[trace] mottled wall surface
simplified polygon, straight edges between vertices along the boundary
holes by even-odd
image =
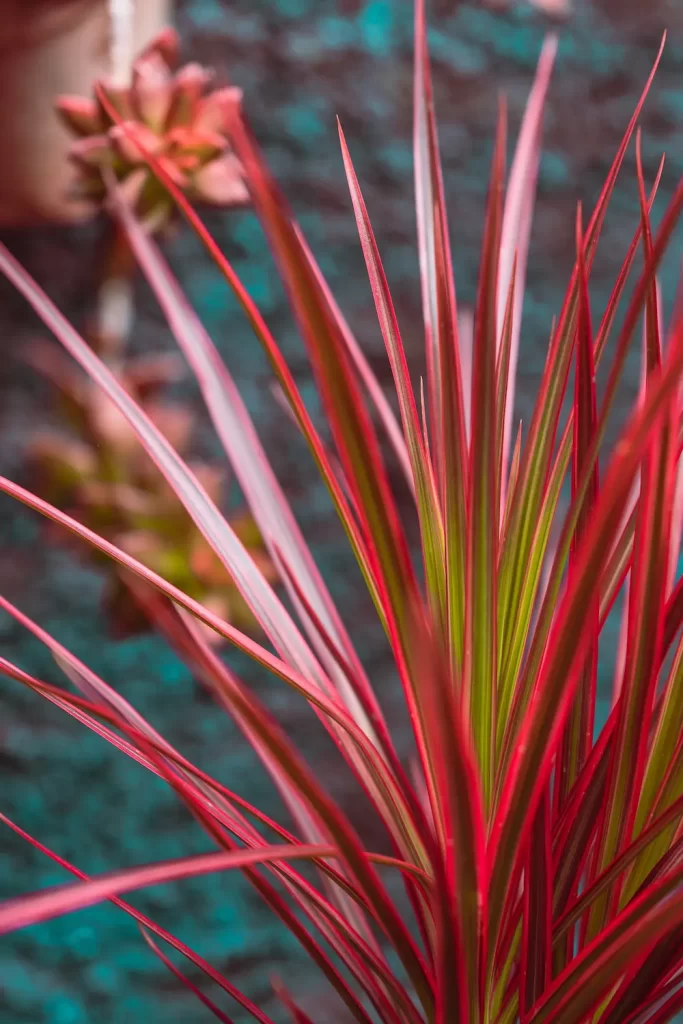
[[[245,90],[249,117],[345,310],[384,382],[389,380],[350,212],[336,138],[335,114],[342,120],[375,226],[416,372],[421,367],[411,174],[411,13],[409,0],[373,0],[344,6],[343,0],[185,0],[178,20],[188,56],[215,64]],[[671,36],[643,123],[646,173],[651,181],[662,149],[669,153],[660,193],[665,200],[683,170],[683,8],[677,0],[577,2],[574,16],[561,33],[560,54],[549,102],[521,361],[519,414],[528,418],[550,325],[572,262],[575,200],[591,208],[666,26]],[[203,835],[164,787],[107,745],[9,681],[0,680],[0,765],[4,784],[0,808],[88,872],[207,849]],[[153,637],[120,643],[109,640],[98,607],[101,578],[46,541],[35,519],[4,500],[0,504],[0,581],[4,591],[123,693],[187,755],[268,810],[278,808],[268,783],[233,727],[196,687],[188,672]],[[190,1024],[208,1019],[146,951],[133,922],[110,907],[99,907],[0,940],[0,1024],[128,1024],[132,1020]],[[497,15],[473,3],[439,2],[432,37],[436,91],[461,303],[473,302],[485,183],[498,91],[506,90],[515,132],[545,29],[543,19],[522,2]],[[182,233],[170,246],[174,263],[247,397],[259,427],[397,728],[402,720],[390,667],[344,544],[302,445],[272,397],[265,362],[229,295],[193,240]],[[269,974],[286,974],[296,992],[306,992],[316,1020],[341,1021],[339,1009],[326,1003],[303,958],[240,878],[180,883],[137,895],[134,901],[270,1006]],[[46,389],[13,358],[39,327],[4,285],[0,297],[5,357],[0,363],[1,470],[21,479],[26,434],[46,417]],[[82,320],[93,283],[100,233],[96,226],[84,230],[13,233],[4,239],[70,314]],[[211,225],[282,342],[304,392],[315,408],[305,360],[255,221],[248,213],[210,216]],[[317,726],[298,702],[244,661],[232,660],[277,713],[339,795],[350,796]],[[638,217],[631,155],[614,198],[594,274],[594,310],[599,315]],[[63,882],[63,874],[6,832],[0,832],[0,897]],[[61,681],[46,651],[3,618],[0,623],[3,652],[42,678]],[[171,344],[158,312],[141,287],[134,345],[142,352]],[[622,411],[637,387],[637,357],[622,391]],[[662,278],[670,302],[678,268],[672,258]],[[352,814],[367,819],[357,801],[349,800]]]

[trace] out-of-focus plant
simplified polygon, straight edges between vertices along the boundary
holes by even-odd
[[[223,564],[177,500],[174,491],[138,444],[135,432],[119,411],[56,345],[46,342],[33,344],[24,355],[57,389],[60,428],[37,432],[31,441],[29,453],[36,489],[50,501],[67,510],[74,518],[103,535],[147,566],[239,628],[250,632],[258,624]],[[182,375],[182,363],[172,355],[125,359],[116,370],[117,379],[170,444],[187,459],[197,418],[191,405],[163,397],[165,389]],[[148,590],[130,586],[131,578],[100,555],[98,560],[110,569],[105,603],[115,633],[123,636],[149,627]],[[229,518],[230,525],[270,581],[277,577],[252,516],[245,510],[236,510]],[[216,505],[220,503],[226,488],[226,473],[217,466],[190,460],[192,471]],[[115,362],[110,346],[105,347],[109,363]],[[213,631],[206,632],[212,640],[219,639]],[[55,539],[63,539],[62,530]]]
[[[226,107],[241,104],[241,90],[230,88],[208,91],[213,72],[194,63],[178,69],[178,37],[171,28],[164,30],[133,63],[128,86],[115,81],[98,84],[95,99],[63,95],[55,106],[76,137],[70,155],[81,171],[77,187],[81,196],[105,202],[109,174],[150,232],[167,228],[176,205],[148,165],[146,155],[151,151],[177,186],[193,201],[231,207],[249,199],[240,163],[230,148],[224,129]],[[34,439],[31,453],[41,493],[70,511],[78,520],[103,533],[136,558],[240,628],[249,630],[256,621],[220,560],[176,500],[173,490],[137,445],[134,431],[113,404],[102,399],[97,388],[72,369],[67,357],[57,349],[39,345],[28,356],[60,388],[60,407],[72,436],[44,433]],[[130,278],[134,265],[125,233],[114,227],[99,299],[98,322],[88,338],[124,387],[178,452],[186,457],[195,419],[190,406],[163,400],[162,391],[181,371],[177,362],[166,358],[135,360],[126,357],[126,342],[132,316]],[[114,572],[105,598],[115,630],[124,634],[147,626],[155,606],[147,590],[132,586],[129,574]],[[252,517],[244,511],[231,518],[231,525],[271,582],[276,577]],[[218,502],[225,477],[215,466],[193,464],[193,469],[214,502]]]
[[[271,646],[260,645],[119,547],[6,478],[0,488],[104,553],[159,596],[155,621],[240,727],[271,775],[294,821],[291,832],[189,762],[108,685],[3,597],[0,605],[44,642],[79,693],[48,685],[5,659],[1,671],[52,701],[168,782],[217,844],[218,852],[88,878],[15,824],[9,825],[80,880],[0,904],[0,934],[106,899],[137,920],[151,947],[218,1020],[232,1019],[160,949],[159,938],[189,959],[260,1024],[272,1019],[219,971],[120,897],[144,885],[238,868],[304,948],[359,1024],[665,1024],[683,1005],[683,584],[676,581],[683,512],[680,460],[683,310],[664,328],[656,277],[683,209],[683,182],[676,187],[656,231],[649,216],[661,175],[647,192],[636,141],[639,218],[606,308],[591,309],[589,280],[607,208],[653,78],[649,79],[590,218],[576,217],[576,259],[562,307],[553,325],[537,401],[525,433],[513,431],[512,414],[543,108],[556,47],[550,38],[543,50],[509,175],[505,173],[506,125],[502,107],[493,154],[473,332],[460,332],[426,42],[424,4],[417,0],[414,92],[416,199],[427,365],[423,399],[410,379],[400,330],[358,180],[343,135],[342,154],[370,283],[396,387],[400,426],[339,310],[239,109],[226,105],[225,124],[307,348],[335,451],[322,440],[274,337],[230,264],[154,153],[144,155],[224,274],[265,352],[336,507],[388,640],[412,724],[418,770],[407,773],[373,688],[288,505],[234,381],[125,192],[111,184],[111,205],[196,377],[216,429],[288,594],[285,605],[188,463],[5,248],[0,248],[0,266],[146,449],[262,626]],[[270,712],[208,645],[198,623],[211,627],[308,701],[339,748],[389,838],[391,855],[372,852]],[[413,491],[423,562],[418,572],[389,483],[368,392]],[[626,356],[644,323],[643,389],[617,442],[598,463]],[[621,650],[615,653],[612,708],[605,725],[596,724],[597,654],[615,598],[627,588]],[[277,990],[297,1024],[312,1021],[281,985]],[[400,873],[408,900],[386,885],[385,871]],[[607,384],[598,400],[594,374],[607,363]],[[572,490],[568,509],[559,504],[565,480]],[[317,875],[297,870],[299,859],[314,863]]]
[[[241,164],[230,147],[224,129],[226,107],[240,108],[242,92],[234,87],[209,90],[213,71],[192,62],[174,71],[178,62],[178,37],[170,27],[158,36],[133,64],[130,86],[102,82],[94,99],[68,95],[57,100],[57,110],[76,137],[70,155],[81,171],[77,189],[82,198],[101,200],[106,196],[105,172],[112,173],[145,225],[155,229],[165,226],[174,209],[173,200],[148,167],[146,154],[152,153],[177,187],[193,201],[221,206],[241,205],[249,199]]]

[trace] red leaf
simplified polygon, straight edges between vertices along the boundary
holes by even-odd
[[[551,970],[552,877],[550,794],[547,790],[540,803],[531,828],[524,877],[524,909],[519,986],[519,1000],[520,1012],[523,1016],[542,994],[550,982]]]
[[[577,323],[577,357],[573,419],[574,435],[572,469],[572,491],[575,496],[597,429],[597,408],[595,378],[594,347],[587,276],[584,255],[584,241],[580,205],[577,214],[576,234],[579,301]],[[571,716],[564,733],[556,767],[554,813],[560,813],[568,794],[585,762],[593,742],[597,673],[599,622],[599,603],[596,596],[593,602],[591,628],[592,636]],[[590,521],[598,494],[598,466],[595,462],[590,472],[590,482],[575,529],[568,573],[573,571],[577,549]]]
[[[497,291],[506,133],[506,109],[501,105],[491,171],[475,319],[475,341],[473,375],[472,433],[468,479],[465,629],[465,655],[463,671],[463,696],[469,715],[481,775],[486,813],[490,810],[495,774],[497,666],[497,578],[499,523],[497,496],[496,366],[497,348]]]

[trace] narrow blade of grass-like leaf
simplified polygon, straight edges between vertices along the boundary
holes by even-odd
[[[525,869],[523,923],[519,988],[520,1012],[522,1016],[532,1007],[550,982],[551,962],[552,884],[551,823],[550,794],[547,790],[540,802],[530,831],[529,846]]]
[[[508,482],[508,492],[501,529],[501,549],[504,549],[505,543],[505,539],[509,522],[511,507],[511,496],[514,495],[517,482],[521,459],[522,433],[522,421],[520,420],[517,431],[515,443],[512,452]]]
[[[216,852],[151,864],[110,873],[78,884],[69,884],[5,901],[0,904],[0,934],[4,934],[72,912],[137,889],[203,875],[244,868],[277,860],[306,859],[322,856],[338,856],[336,851],[330,852],[330,847],[302,846],[272,846],[254,850],[237,850],[230,853]]]
[[[430,120],[433,116],[433,100],[426,32],[425,0],[415,0],[414,10],[413,111],[413,152],[415,201],[423,319],[424,323],[427,403],[430,416],[429,427],[439,482],[443,481],[443,443],[441,435],[442,412],[440,406],[442,391],[439,379],[440,367],[440,319],[438,307],[435,226],[434,210],[437,202],[430,149]]]
[[[661,314],[659,308],[659,300],[657,282],[655,278],[648,293],[644,326],[645,357],[645,365],[648,372],[661,361]],[[653,251],[653,240],[642,165],[641,138],[640,128],[636,135],[636,161],[642,232],[643,249],[645,261],[651,260]]]
[[[175,755],[175,751],[153,727],[119,694],[79,659],[5,597],[0,594],[0,608],[31,633],[49,650],[59,667],[81,692],[96,705],[113,712],[155,745]]]
[[[474,337],[474,314],[470,308],[460,310],[457,321],[458,331],[458,347],[460,358],[462,378],[463,410],[466,450],[468,450],[471,438],[472,375],[473,367]]]
[[[450,256],[442,258],[444,247],[441,243],[446,226],[444,216],[444,225],[437,223],[435,233],[438,245],[437,264],[439,287],[439,309],[442,315],[441,334],[443,342],[440,349],[441,364],[440,369],[442,422],[441,426],[444,458],[443,506],[447,600],[447,632],[454,684],[460,683],[463,669],[465,636],[465,601],[467,546],[467,508],[466,491],[468,475],[467,444],[463,404],[460,398],[459,337],[448,330],[448,324],[457,322],[456,312],[450,312],[449,277]]]
[[[497,478],[498,500],[497,504],[500,510],[500,523],[502,529],[506,504],[506,498],[503,493],[507,485],[507,457],[504,452],[504,437],[507,395],[510,385],[510,366],[514,309],[513,305],[517,270],[516,258],[513,262],[509,287],[506,297],[496,367],[496,445],[498,459]],[[505,485],[502,481],[505,476]]]
[[[517,725],[529,699],[534,677],[529,668],[534,651],[542,648],[540,640],[532,646],[520,677],[519,670],[527,644],[525,628],[530,630],[534,623],[534,643],[540,635],[539,621],[543,627],[543,610],[551,604],[547,590],[553,579],[552,568],[557,557],[557,542],[551,552],[551,537],[566,468],[564,464],[556,463],[547,482],[525,570],[526,588],[521,592],[518,610],[518,624],[509,647],[504,649],[499,639],[499,651],[506,656],[499,665],[498,708],[498,767],[495,800],[499,798],[501,785],[506,775],[506,768],[514,743]]]
[[[510,327],[509,356],[507,360],[507,378],[504,401],[502,406],[503,426],[501,454],[502,475],[501,480],[501,509],[505,506],[517,369],[527,264],[541,147],[542,124],[546,97],[556,55],[558,40],[554,34],[546,38],[539,59],[535,78],[527,103],[509,176],[503,216],[500,244],[500,265],[498,285],[498,323],[497,334],[500,346],[503,333],[503,313],[509,292],[511,296],[512,322]]]
[[[683,536],[683,463],[679,452],[675,494],[672,515],[671,544],[670,550],[669,571],[667,590],[667,597],[672,591],[677,579],[678,564],[681,556],[681,540]],[[658,307],[661,311],[661,296]]]
[[[600,616],[601,628],[603,627],[613,609],[617,597],[622,588],[628,581],[632,557],[637,505],[640,495],[640,487],[638,482],[627,505],[625,519],[614,544],[608,565],[601,582],[600,609]]]
[[[465,647],[463,686],[480,767],[485,805],[488,811],[493,791],[496,743],[497,636],[496,605],[499,520],[496,502],[497,453],[496,448],[496,383],[497,327],[496,301],[504,174],[506,127],[505,107],[501,105],[490,180],[475,320],[475,345],[473,371],[472,433],[468,479]]]
[[[584,257],[584,241],[580,206],[577,212],[576,233],[579,301],[578,305],[574,410],[574,435],[572,469],[572,484],[574,497],[584,468],[584,461],[591,448],[597,425],[597,410],[593,340],[587,277]],[[570,718],[563,735],[555,776],[555,814],[560,811],[585,761],[593,741],[597,672],[599,621],[599,602],[594,599],[591,614],[592,639],[589,647]],[[588,489],[575,529],[568,573],[573,572],[573,560],[590,520],[598,493],[598,468],[596,463],[592,468]]]

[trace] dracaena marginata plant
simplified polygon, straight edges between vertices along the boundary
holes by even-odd
[[[223,974],[121,897],[142,885],[238,868],[312,958],[356,1022],[394,1024],[561,1024],[669,1021],[683,1002],[683,637],[683,587],[675,582],[682,514],[679,472],[683,320],[663,327],[656,276],[683,206],[683,184],[677,187],[655,232],[649,217],[659,180],[645,188],[636,130],[649,79],[591,216],[576,218],[576,259],[563,303],[554,323],[535,409],[522,437],[511,425],[522,306],[544,101],[556,44],[551,38],[543,49],[509,175],[505,171],[505,114],[501,112],[494,146],[473,333],[460,331],[426,45],[423,1],[416,6],[414,143],[417,212],[427,367],[424,397],[410,379],[397,319],[351,156],[341,135],[342,158],[398,400],[396,419],[332,296],[238,107],[225,108],[225,128],[268,240],[312,365],[334,448],[322,439],[272,333],[228,261],[153,152],[144,156],[220,268],[260,342],[330,494],[391,647],[411,721],[418,771],[406,771],[369,679],[305,542],[228,370],[126,196],[110,177],[109,202],[188,362],[289,599],[286,606],[188,466],[106,367],[4,248],[0,267],[127,421],[227,570],[271,645],[251,639],[115,545],[6,478],[0,488],[114,560],[158,602],[154,619],[260,755],[294,821],[291,832],[192,764],[101,679],[5,599],[2,606],[47,645],[74,688],[56,688],[3,660],[2,672],[54,703],[169,783],[216,842],[217,852],[90,878],[10,821],[6,823],[76,876],[79,881],[0,904],[0,931],[5,932],[106,899],[137,920],[149,945],[216,1018],[229,1022],[228,996],[263,1024],[271,1020]],[[285,732],[207,641],[199,623],[210,627],[313,705],[386,830],[392,854],[371,851]],[[640,216],[608,303],[593,320],[589,300],[590,271],[614,184],[632,141],[635,145]],[[608,721],[595,727],[598,644],[616,598],[625,589],[627,596]],[[644,340],[644,384],[619,440],[597,464],[627,352]],[[387,477],[379,436],[387,436],[407,479],[419,520],[422,564],[418,571]],[[165,951],[169,945],[206,975],[202,990]],[[312,1020],[280,985],[278,996],[298,1024]],[[604,394],[596,396],[595,371],[602,362],[608,369]],[[408,898],[400,899],[388,873],[401,880]],[[559,504],[564,482],[572,489],[568,508]]]

